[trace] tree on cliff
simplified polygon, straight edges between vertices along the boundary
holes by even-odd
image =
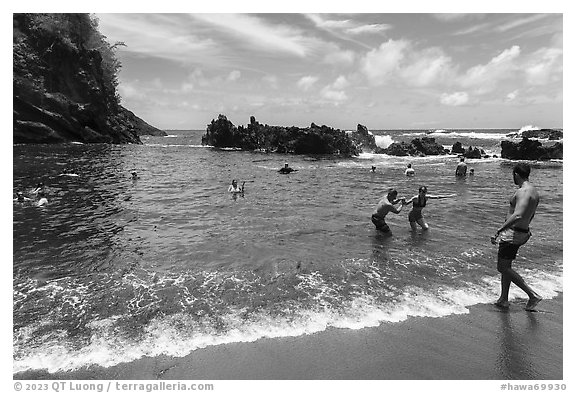
[[[151,126],[120,105],[120,97],[117,92],[120,63],[116,58],[115,49],[124,43],[109,44],[104,36],[98,31],[98,19],[88,14],[66,14],[25,13],[13,15],[13,139],[15,143],[57,143],[71,141],[78,141],[86,143],[140,143],[139,134],[167,135],[162,131]]]

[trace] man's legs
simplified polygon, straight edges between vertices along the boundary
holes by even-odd
[[[498,259],[498,270],[501,274],[501,293],[500,297],[495,304],[500,307],[508,307],[509,305],[508,299],[510,286],[512,282],[525,292],[529,297],[526,307],[526,310],[532,311],[536,305],[542,298],[538,295],[530,288],[519,274],[511,268],[512,260],[503,258],[499,256]]]

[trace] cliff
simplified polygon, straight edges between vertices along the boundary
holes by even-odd
[[[118,44],[110,45],[98,30],[97,20],[86,14],[13,14],[13,143],[54,143],[74,141],[89,143],[140,143],[139,134],[167,135],[163,131],[151,126],[120,105],[117,90],[117,74],[120,68],[114,52]]]

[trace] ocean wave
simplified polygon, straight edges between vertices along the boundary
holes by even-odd
[[[338,307],[334,305],[333,298],[340,288],[337,284],[325,281],[325,277],[317,271],[299,275],[298,290],[313,293],[314,304],[306,306],[295,300],[289,310],[276,314],[265,308],[254,312],[247,312],[247,307],[229,306],[224,314],[199,319],[190,313],[182,312],[159,316],[148,321],[138,338],[130,338],[122,334],[123,324],[129,316],[117,315],[91,321],[88,325],[92,332],[88,342],[79,345],[72,341],[67,331],[56,329],[46,330],[47,321],[42,320],[15,330],[13,373],[44,369],[50,372],[70,371],[93,365],[108,367],[142,358],[164,355],[178,357],[183,357],[195,350],[221,344],[255,341],[264,338],[294,337],[323,331],[331,327],[349,329],[358,329],[377,326],[383,322],[398,323],[412,317],[442,317],[450,315],[468,313],[470,306],[492,302],[499,294],[499,276],[485,276],[478,282],[462,283],[461,287],[440,286],[434,289],[428,289],[415,285],[404,287],[398,296],[383,301],[372,293],[366,293],[362,286],[357,286],[353,296],[345,301],[337,301]],[[553,273],[534,270],[524,270],[520,272],[531,278],[531,284],[538,293],[546,299],[554,298],[562,289],[562,271]],[[225,284],[217,273],[205,277],[205,286]],[[364,276],[382,283],[386,279],[373,269],[365,269]],[[526,297],[520,289],[511,287],[510,299]],[[144,280],[135,280],[134,285],[139,288],[148,286]],[[182,277],[171,281],[173,285],[183,285]],[[161,280],[156,279],[157,286]]]

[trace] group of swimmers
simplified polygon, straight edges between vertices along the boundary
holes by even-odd
[[[16,192],[16,198],[13,199],[14,202],[22,203],[33,203],[37,206],[43,206],[48,204],[47,194],[44,183],[41,182],[37,184],[37,187],[29,193],[36,196],[36,200],[34,203],[32,198],[25,196],[23,192],[19,191]]]

